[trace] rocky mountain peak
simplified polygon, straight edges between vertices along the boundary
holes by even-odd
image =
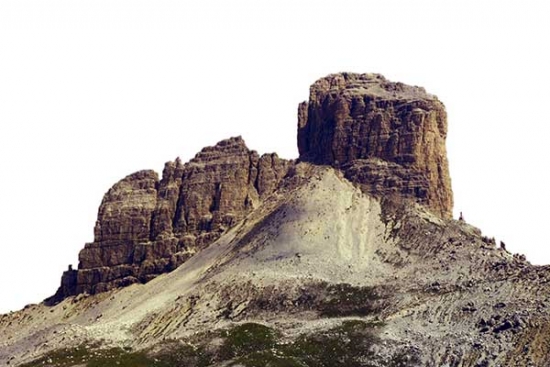
[[[163,273],[173,270],[199,251],[215,241],[257,207],[275,191],[295,162],[280,159],[275,153],[261,156],[247,147],[242,136],[222,140],[213,146],[204,148],[185,164],[178,158],[165,164],[161,179],[151,170],[139,171],[120,180],[106,193],[99,209],[94,234],[94,242],[87,244],[80,252],[78,269],[65,271],[60,289],[50,301],[56,302],[68,296],[83,293],[93,294],[136,283],[144,283]],[[321,78],[311,86],[309,101],[300,104],[298,120],[298,146],[301,160],[319,165],[331,165],[341,170],[346,178],[358,185],[364,192],[377,197],[390,196],[414,200],[442,217],[452,217],[452,194],[445,148],[447,126],[445,108],[441,102],[422,88],[389,81],[379,74],[340,73]]]
[[[414,86],[410,86],[400,82],[392,82],[386,79],[383,75],[374,73],[365,73],[361,74],[353,73],[340,73],[329,75],[316,81],[310,88],[310,101],[315,101],[327,94],[333,93],[347,96],[360,95],[367,95],[387,99],[398,99],[403,101],[419,99],[436,99],[438,98],[427,93],[423,87]]]
[[[241,155],[249,155],[251,151],[247,147],[245,142],[241,136],[224,139],[213,146],[203,148],[189,163],[203,163],[213,159],[217,159],[225,157],[231,157]]]
[[[77,270],[70,269],[63,274],[61,287],[49,301],[55,303],[69,296],[82,293],[93,294],[136,283],[145,283],[159,275],[173,270],[193,255],[216,240],[258,205],[262,199],[272,193],[286,174],[291,162],[280,158],[275,154],[266,154],[260,157],[257,152],[249,150],[241,137],[233,137],[201,150],[194,158],[184,164],[178,159],[166,163],[160,182],[156,172],[149,170],[139,171],[124,178],[114,185],[105,195],[99,208],[95,231],[94,242],[85,245],[79,255],[79,265]]]
[[[228,139],[203,149],[186,164],[179,159],[166,163],[161,178],[152,170],[139,171],[120,180],[105,195],[99,209],[94,240],[79,253],[79,268],[65,271],[59,291],[46,302],[0,317],[0,365],[65,367],[138,365],[187,366],[305,366],[309,367],[426,366],[550,366],[549,266],[533,266],[521,255],[511,253],[464,220],[451,219],[452,195],[445,150],[446,116],[443,104],[420,88],[392,82],[377,74],[332,74],[312,84],[309,101],[300,105],[298,128],[299,161],[287,161],[274,154],[261,155],[248,149],[241,136]]]
[[[318,164],[332,165],[343,170],[347,178],[361,185],[366,192],[379,196],[393,195],[410,198],[428,207],[434,212],[444,217],[452,217],[453,199],[445,143],[447,132],[447,118],[444,106],[435,96],[429,94],[422,88],[391,82],[377,74],[364,74],[343,73],[330,75],[315,82],[310,89],[310,100],[299,105],[298,118],[298,146],[301,160]]]

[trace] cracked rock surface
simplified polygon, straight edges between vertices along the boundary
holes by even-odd
[[[239,136],[205,148],[186,164],[179,159],[166,163],[162,176],[147,170],[134,173],[119,181],[106,193],[98,213],[94,241],[81,250],[79,268],[65,272],[58,292],[46,301],[0,317],[0,366],[102,367],[119,366],[177,366],[416,367],[495,367],[499,366],[542,367],[550,366],[550,266],[534,266],[522,255],[510,253],[469,223],[451,218],[453,200],[445,148],[447,123],[444,105],[423,89],[389,81],[380,75],[343,73],[326,76],[311,86],[309,101],[300,105],[298,115],[298,161],[282,160],[275,154],[261,155],[248,149]]]

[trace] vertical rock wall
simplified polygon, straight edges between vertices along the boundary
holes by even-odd
[[[161,180],[154,171],[141,171],[128,176],[113,186],[105,196],[99,209],[94,241],[86,245],[79,255],[79,268],[64,273],[61,286],[49,302],[56,302],[70,295],[86,292],[91,294],[139,282],[146,282],[159,274],[173,270],[191,256],[219,238],[222,234],[241,220],[267,197],[275,191],[293,163],[279,158],[274,154],[260,156],[247,148],[243,140],[239,137],[222,141],[199,152],[190,162],[183,164],[179,159],[166,163]],[[445,144],[447,125],[445,108],[438,99],[421,88],[390,82],[380,75],[341,73],[321,78],[311,86],[309,101],[300,104],[298,112],[298,146],[301,160],[317,164],[330,165],[342,170],[346,178],[358,184],[367,193],[380,197],[391,196],[410,199],[424,205],[442,217],[451,217],[453,201]]]
[[[179,159],[166,163],[161,181],[154,171],[141,171],[128,176],[114,185],[104,197],[100,207],[94,233],[94,242],[85,245],[80,253],[78,270],[69,270],[64,273],[61,286],[50,302],[56,302],[68,296],[85,292],[91,294],[139,282],[146,282],[159,274],[173,270],[196,252],[213,242],[260,204],[261,200],[272,193],[286,174],[291,162],[280,158],[275,154],[267,154],[261,157],[254,151],[249,151],[241,137],[220,141],[216,146],[204,148],[190,162],[183,164]]]
[[[311,86],[309,101],[301,104],[298,111],[298,144],[301,160],[319,164],[331,165],[342,169],[350,180],[361,184],[365,191],[378,196],[395,194],[411,198],[427,206],[434,212],[444,217],[452,217],[453,200],[445,144],[447,132],[447,120],[444,106],[436,97],[425,92],[423,88],[390,82],[380,75],[341,73],[320,79]]]

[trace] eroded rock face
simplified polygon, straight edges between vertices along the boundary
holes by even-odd
[[[423,88],[390,82],[380,75],[341,73],[320,79],[311,86],[309,101],[300,104],[298,114],[298,142],[300,160],[339,167],[345,172],[347,178],[362,185],[366,192],[379,196],[394,194],[411,198],[427,206],[435,213],[445,217],[452,217],[453,200],[445,144],[447,127],[445,107],[436,97],[425,92]]]
[[[56,294],[50,301],[55,302],[67,296],[86,292],[92,294],[139,282],[146,282],[162,273],[173,270],[196,252],[214,241],[260,204],[261,200],[272,193],[286,174],[292,162],[279,158],[275,153],[261,156],[247,148],[241,137],[220,141],[216,146],[204,148],[190,162],[183,164],[179,159],[166,163],[161,181],[154,171],[141,171],[128,176],[114,185],[104,197],[100,207],[94,233],[94,242],[87,244],[80,253],[78,270],[69,270],[64,273],[61,286]]]
[[[194,254],[213,242],[242,219],[275,191],[293,164],[272,154],[260,156],[247,148],[243,140],[239,137],[225,140],[212,147],[205,148],[185,165],[178,159],[165,165],[161,180],[154,171],[141,171],[128,176],[113,186],[105,196],[99,210],[94,242],[87,244],[80,253],[78,270],[68,270],[63,276],[61,286],[52,300],[57,301],[67,296],[86,292],[91,294],[139,282],[146,282],[160,274],[173,270]],[[300,160],[340,168],[347,179],[360,185],[363,191],[378,197],[411,198],[443,217],[451,217],[453,202],[445,145],[447,126],[445,108],[441,102],[422,88],[390,82],[380,75],[342,73],[323,78],[311,85],[309,101],[300,104],[298,116],[298,142]]]

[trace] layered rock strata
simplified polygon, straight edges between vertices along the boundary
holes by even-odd
[[[128,176],[113,186],[105,196],[99,210],[94,239],[79,253],[79,266],[77,270],[70,269],[63,274],[61,287],[51,301],[56,302],[70,295],[101,292],[139,282],[144,283],[162,273],[173,270],[194,254],[213,242],[255,208],[278,187],[294,162],[281,159],[274,154],[260,156],[247,148],[241,137],[222,141],[215,146],[205,148],[185,165],[179,159],[166,163],[161,180],[154,171],[141,171]],[[298,107],[298,144],[300,160],[341,169],[347,179],[359,185],[363,191],[375,196],[412,199],[444,218],[451,217],[453,201],[445,145],[447,130],[446,112],[442,103],[423,89],[389,81],[380,75],[341,73],[321,78],[311,86],[309,100]]]
[[[395,195],[410,198],[427,206],[435,213],[444,217],[452,217],[453,200],[445,144],[447,132],[447,120],[444,105],[434,96],[427,93],[423,88],[390,82],[380,75],[343,73],[330,75],[315,82],[310,89],[309,101],[300,104],[298,114],[298,143],[300,160],[320,164],[332,165],[343,170],[347,178],[360,184],[365,191],[376,196]]]
[[[114,185],[104,197],[100,207],[94,233],[94,242],[86,244],[80,253],[78,270],[70,269],[63,274],[61,286],[50,302],[56,302],[70,295],[85,293],[92,294],[139,282],[146,282],[160,274],[174,269],[195,253],[217,239],[258,205],[261,200],[272,193],[286,174],[291,162],[280,158],[275,153],[261,156],[247,148],[242,138],[238,137],[222,141],[215,146],[205,148],[185,165],[179,159],[166,163],[161,181],[154,171],[147,170],[131,174]]]

